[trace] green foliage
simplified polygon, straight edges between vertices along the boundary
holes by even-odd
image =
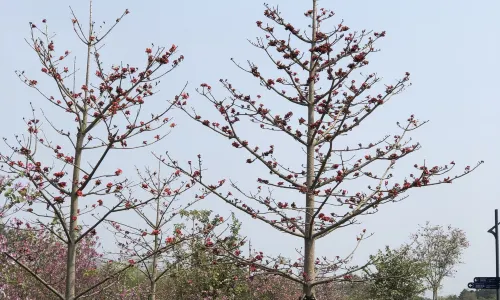
[[[476,290],[475,293],[477,297],[478,300],[495,300],[496,298],[496,290]]]
[[[171,273],[170,278],[166,279],[168,285],[180,286],[184,288],[178,290],[177,298],[182,299],[195,299],[200,296],[207,297],[216,298],[220,295],[230,295],[238,299],[242,299],[243,295],[248,293],[248,287],[245,283],[245,279],[247,274],[241,266],[237,266],[232,260],[218,255],[216,250],[212,249],[206,245],[206,240],[201,238],[197,238],[189,241],[176,249],[176,257],[190,257],[178,263],[176,270]],[[229,233],[224,240],[227,247],[232,247],[241,240],[239,233],[241,225],[239,221],[233,216],[228,228]],[[195,211],[190,213],[189,217],[202,223],[215,225],[219,216],[215,216],[214,220],[209,220],[210,216],[210,212]],[[188,216],[186,211],[183,216]]]
[[[129,268],[124,271],[119,273],[119,280],[124,289],[129,289],[135,288],[143,284],[146,280],[146,275],[137,268]],[[96,270],[96,276],[100,277],[105,278],[106,274],[112,274],[117,272],[123,269],[123,264],[114,262],[102,265],[100,269]]]
[[[372,299],[397,300],[403,300],[414,299],[425,291],[424,278],[426,274],[426,270],[425,265],[412,255],[410,247],[405,245],[398,249],[393,250],[386,246],[385,252],[380,251],[375,257],[371,257],[375,260],[376,273],[371,276],[372,281],[368,289],[368,293]]]
[[[478,300],[478,298],[475,291],[471,291],[464,289],[460,294],[458,297],[459,300]]]

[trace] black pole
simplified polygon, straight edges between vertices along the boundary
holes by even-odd
[[[499,264],[499,248],[498,229],[498,209],[495,209],[495,238],[496,258],[496,275],[497,281],[498,283],[500,273]],[[498,300],[500,300],[500,290],[497,285],[496,298]]]
[[[499,258],[499,246],[498,229],[499,225],[498,218],[498,209],[495,209],[495,225],[487,231],[490,233],[495,237],[495,245],[496,265],[495,263],[496,271],[496,277],[497,285],[496,300],[500,300],[500,280],[499,276],[500,271]]]

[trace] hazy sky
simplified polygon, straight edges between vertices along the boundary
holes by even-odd
[[[336,23],[342,19],[353,29],[387,30],[387,37],[377,45],[383,51],[371,56],[369,69],[378,73],[389,84],[406,71],[411,72],[413,86],[389,104],[349,138],[352,143],[375,141],[387,134],[398,134],[395,122],[406,120],[410,113],[430,122],[411,136],[423,146],[422,150],[401,162],[404,167],[394,174],[402,178],[409,173],[414,163],[444,164],[454,160],[461,171],[467,165],[475,165],[478,160],[485,160],[485,164],[473,174],[453,184],[412,191],[410,198],[400,203],[383,206],[378,214],[363,219],[363,227],[376,234],[359,248],[356,262],[362,263],[368,256],[386,245],[397,246],[407,241],[409,234],[426,221],[443,225],[450,224],[466,231],[471,245],[466,251],[455,278],[445,280],[442,294],[458,293],[476,276],[494,276],[494,238],[485,231],[493,224],[493,210],[500,207],[499,196],[496,189],[500,165],[498,148],[499,126],[498,80],[500,39],[499,1],[428,0],[410,1],[385,0],[377,1],[323,1],[319,4],[336,12]],[[253,95],[266,92],[252,77],[236,68],[229,58],[245,63],[248,58],[273,73],[262,53],[246,41],[260,35],[254,21],[264,20],[262,3],[258,1],[223,0],[209,1],[190,0],[180,1],[124,1],[95,1],[95,20],[112,24],[126,7],[131,11],[106,42],[102,57],[107,64],[124,62],[139,65],[144,58],[144,49],[152,44],[168,46],[175,43],[186,59],[182,66],[162,80],[159,102],[173,97],[188,80],[192,103],[202,100],[193,90],[204,82],[211,84],[219,97],[228,96],[218,85],[219,78],[230,78],[240,90]],[[0,6],[0,83],[3,91],[0,108],[0,136],[10,137],[25,130],[21,117],[29,115],[29,101],[36,107],[47,107],[35,92],[25,87],[15,76],[14,70],[21,69],[40,77],[40,67],[35,56],[23,39],[29,36],[29,20],[39,24],[43,18],[47,19],[51,31],[57,31],[56,46],[59,50],[68,49],[81,58],[77,61],[82,67],[82,46],[72,32],[69,4],[83,21],[87,12],[87,1],[55,1],[1,1]],[[193,159],[201,151],[212,178],[231,177],[250,189],[262,170],[243,164],[247,157],[220,137],[203,130],[181,115],[175,115],[179,125],[169,138],[154,149],[161,152],[167,149],[179,160]],[[293,251],[282,250],[284,246],[299,245],[296,240],[281,235],[245,216],[241,216],[244,233],[252,239],[252,244],[268,253],[294,255]],[[358,229],[335,233],[320,242],[318,249],[321,255],[332,256],[348,252],[354,244]],[[288,20],[305,29],[303,15],[311,1],[301,0],[272,0],[269,4],[278,4]],[[279,146],[287,142],[277,135],[271,138],[285,160],[300,160]],[[139,166],[154,163],[147,150],[133,156],[133,163]],[[225,214],[229,207],[213,197],[206,206]],[[265,139],[250,130],[246,139],[265,143]],[[131,152],[116,154],[115,164],[122,159],[131,160]],[[122,169],[133,171],[133,165],[125,165]],[[202,110],[200,114],[213,115]],[[60,126],[75,126],[71,123]]]

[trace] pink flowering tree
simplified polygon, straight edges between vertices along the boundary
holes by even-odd
[[[14,219],[9,222],[0,238],[1,265],[0,280],[2,284],[2,290],[6,299],[46,299],[47,290],[43,283],[37,281],[36,276],[43,277],[45,283],[62,290],[65,284],[65,266],[66,246],[49,231],[39,227],[32,227],[29,223],[25,223],[19,219]],[[96,248],[98,242],[97,237],[89,235],[78,244],[76,265],[77,289],[97,283],[101,279],[97,276],[91,276],[97,269],[101,257]],[[17,267],[16,263],[24,265],[25,269]]]
[[[152,114],[142,114],[154,100],[155,87],[161,77],[173,70],[182,62],[184,56],[176,54],[177,46],[146,48],[142,68],[125,64],[110,66],[103,65],[99,51],[105,39],[115,27],[130,12],[126,9],[107,30],[99,31],[92,18],[92,1],[88,20],[82,23],[73,12],[72,26],[86,53],[83,66],[78,67],[71,57],[71,52],[57,45],[45,19],[37,23],[30,23],[30,37],[28,41],[40,65],[40,75],[30,75],[22,71],[17,72],[21,81],[47,102],[47,106],[57,117],[44,115],[40,120],[37,109],[33,108],[31,116],[26,119],[27,134],[16,136],[14,141],[4,139],[8,148],[0,153],[0,162],[3,172],[11,175],[31,192],[28,200],[11,202],[6,206],[25,215],[30,214],[29,219],[42,230],[47,230],[62,243],[65,252],[63,285],[53,283],[44,273],[5,251],[4,256],[30,274],[57,298],[72,300],[87,295],[131,266],[126,267],[89,287],[79,283],[78,270],[79,245],[86,242],[111,215],[138,207],[154,200],[134,193],[133,181],[125,177],[122,170],[123,165],[117,165],[112,169],[102,167],[105,161],[111,166],[110,154],[120,151],[142,148],[161,141],[175,125],[166,116],[172,105],[167,105],[161,110],[157,103]],[[51,135],[59,136],[59,140],[48,140]],[[52,83],[52,91],[47,87],[43,83]],[[178,98],[184,93],[179,89]],[[75,76],[83,70],[83,76]]]
[[[386,32],[353,31],[343,23],[327,27],[335,13],[317,6],[317,0],[310,0],[311,8],[303,14],[309,21],[308,29],[302,30],[286,21],[278,9],[267,5],[264,14],[268,21],[256,21],[264,36],[251,43],[268,57],[270,66],[280,74],[267,74],[255,63],[249,62],[248,67],[234,63],[274,96],[266,102],[266,96],[252,95],[241,91],[228,80],[219,80],[228,94],[228,98],[218,98],[208,83],[202,83],[198,93],[220,114],[220,118],[210,119],[200,113],[203,109],[190,107],[188,99],[179,99],[175,105],[210,132],[223,138],[245,157],[245,161],[250,165],[260,164],[267,171],[257,181],[255,190],[248,191],[233,181],[220,180],[229,184],[213,184],[204,169],[190,167],[172,158],[167,164],[193,179],[206,191],[210,191],[231,206],[283,233],[300,239],[303,244],[301,256],[296,259],[273,258],[261,251],[249,257],[227,252],[237,261],[250,265],[251,271],[276,274],[302,285],[303,299],[315,299],[315,287],[330,282],[348,280],[353,273],[365,267],[350,264],[353,254],[346,257],[319,258],[316,249],[317,242],[336,231],[356,223],[362,216],[375,213],[382,205],[406,198],[410,190],[451,183],[475,170],[479,164],[454,173],[456,163],[438,164],[408,162],[410,156],[421,148],[420,144],[411,140],[410,134],[426,123],[418,120],[416,116],[404,117],[393,135],[381,135],[379,140],[357,142],[351,145],[345,139],[361,131],[360,125],[373,116],[409,85],[410,75],[407,71],[401,78],[381,86],[381,78],[376,74],[365,70],[379,40],[385,38]],[[279,133],[288,143],[261,146],[244,135],[253,129],[262,130],[261,137],[267,134],[274,139]],[[395,169],[405,164],[415,165],[412,174],[403,174]],[[356,238],[360,242],[368,236],[363,229]],[[290,161],[280,156],[280,152],[288,154]],[[280,105],[274,105],[279,100],[283,100]]]

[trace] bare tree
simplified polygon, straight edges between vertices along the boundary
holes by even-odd
[[[45,122],[61,139],[49,142],[48,132],[44,131],[34,109],[32,115],[26,122],[28,134],[16,136],[15,144],[5,140],[10,152],[0,154],[2,170],[30,187],[33,192],[20,198],[15,195],[11,199],[24,199],[8,206],[31,214],[37,224],[50,231],[67,246],[65,291],[58,290],[15,257],[7,253],[3,253],[32,275],[58,298],[72,300],[86,295],[131,266],[127,266],[87,289],[76,291],[75,263],[78,245],[89,235],[95,234],[98,227],[109,218],[111,214],[135,208],[153,201],[156,197],[142,198],[139,202],[133,195],[134,185],[132,181],[124,178],[122,169],[117,168],[111,172],[103,170],[103,163],[114,151],[146,147],[163,139],[169,131],[154,132],[166,126],[172,128],[176,125],[165,116],[173,105],[166,103],[163,110],[157,109],[149,116],[143,113],[155,92],[155,87],[161,77],[176,68],[183,59],[182,55],[176,57],[176,45],[169,48],[149,47],[145,50],[145,64],[141,69],[124,63],[110,67],[102,64],[100,53],[103,41],[129,11],[125,11],[108,30],[97,27],[92,18],[92,1],[87,26],[79,20],[72,11],[72,22],[74,31],[85,48],[86,55],[83,67],[83,83],[77,84],[77,75],[80,71],[75,61],[70,60],[70,51],[56,47],[54,36],[49,32],[45,18],[40,24],[30,23],[31,35],[27,42],[36,54],[41,65],[41,73],[52,81],[58,94],[53,96],[34,79],[23,72],[17,72],[20,79],[48,102],[52,109],[61,113],[57,118],[50,118],[44,114]],[[56,231],[52,225],[56,225],[62,231]],[[182,91],[175,97],[182,97]],[[148,259],[149,254],[141,259]],[[73,122],[76,126],[67,125]],[[53,160],[46,157],[54,156]]]
[[[362,123],[387,104],[392,97],[402,92],[409,83],[409,72],[393,83],[378,88],[381,78],[375,73],[356,75],[367,66],[377,41],[385,37],[385,32],[352,31],[342,22],[328,30],[324,25],[335,13],[317,6],[317,0],[311,0],[311,9],[304,13],[310,24],[308,29],[303,31],[286,21],[278,9],[267,5],[264,14],[269,22],[257,21],[257,25],[266,35],[251,43],[266,54],[272,67],[277,68],[281,75],[267,75],[252,61],[247,67],[234,63],[276,96],[268,102],[263,101],[267,96],[254,96],[240,92],[227,80],[219,80],[230,96],[220,101],[214,94],[210,85],[204,82],[198,91],[222,117],[210,120],[200,114],[201,109],[190,109],[188,99],[181,99],[175,104],[194,120],[227,140],[235,148],[246,153],[248,164],[261,163],[268,173],[256,179],[258,183],[255,191],[247,191],[233,181],[227,189],[226,179],[210,184],[199,155],[197,164],[186,166],[172,158],[166,163],[196,181],[207,191],[211,191],[228,204],[284,233],[301,239],[304,246],[297,260],[268,257],[260,251],[249,257],[227,253],[240,262],[250,265],[251,271],[278,274],[302,285],[304,299],[315,299],[315,286],[329,282],[350,280],[353,272],[365,268],[349,264],[354,252],[342,258],[318,258],[316,254],[316,242],[334,231],[356,223],[359,217],[376,212],[382,204],[403,200],[410,189],[450,183],[474,170],[481,162],[471,168],[467,166],[464,172],[450,176],[450,172],[455,166],[454,162],[444,165],[415,164],[415,173],[406,175],[394,174],[396,166],[406,157],[421,148],[420,144],[409,139],[410,132],[425,124],[412,115],[403,123],[397,123],[400,133],[384,136],[378,140],[349,145],[344,136],[355,136]],[[264,149],[244,136],[255,125],[270,136],[279,133],[295,143],[297,150],[287,145],[274,144]],[[287,152],[294,159],[286,161],[277,157],[278,151]],[[356,237],[359,242],[367,237],[364,230]],[[286,33],[281,38],[277,29],[281,29]],[[278,98],[284,100],[279,106],[275,104]]]
[[[425,278],[433,293],[433,300],[438,300],[438,291],[441,286],[442,280],[446,277],[453,277],[455,272],[455,268],[461,261],[461,256],[463,252],[469,245],[465,233],[461,230],[450,226],[446,227],[431,225],[428,221],[424,227],[423,225],[417,233],[413,235],[416,255],[419,260],[425,263],[426,269],[426,274]]]

